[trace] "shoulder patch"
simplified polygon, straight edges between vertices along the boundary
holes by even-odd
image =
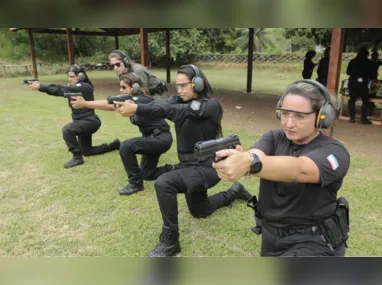
[[[201,103],[198,101],[195,100],[191,102],[190,107],[193,111],[199,111],[201,107]]]
[[[335,170],[339,167],[339,164],[336,158],[333,154],[330,154],[327,158],[327,159],[331,165],[331,167],[334,171]]]

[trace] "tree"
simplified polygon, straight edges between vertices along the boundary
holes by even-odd
[[[331,39],[331,33],[332,29],[324,28],[286,28],[284,34],[284,36],[288,39],[295,37],[306,38],[314,39],[316,44],[320,44],[325,46],[330,45]]]
[[[345,31],[345,45],[347,45],[350,50],[354,51],[358,50],[359,47],[363,46],[367,48],[378,49],[382,46],[382,29],[366,28],[347,28]],[[316,44],[320,44],[326,46],[330,45],[331,41],[331,33],[332,29],[322,28],[311,28],[306,29],[298,28],[286,28],[284,34],[286,38],[301,37],[305,37],[314,39]]]
[[[260,52],[264,51],[266,47],[273,47],[274,45],[268,36],[268,33],[265,28],[254,28],[254,51]],[[238,34],[240,35],[234,42],[236,45],[243,49],[247,49],[248,48],[249,38],[249,29],[247,28],[240,28],[236,29]]]

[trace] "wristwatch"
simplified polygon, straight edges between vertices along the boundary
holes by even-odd
[[[250,172],[251,174],[255,174],[259,173],[262,169],[262,163],[258,155],[255,153],[250,152],[251,155],[253,159],[250,168]]]

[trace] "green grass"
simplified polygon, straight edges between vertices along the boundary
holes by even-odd
[[[158,240],[161,227],[161,219],[154,188],[154,182],[145,182],[145,191],[130,197],[120,197],[117,191],[128,183],[118,152],[87,158],[85,165],[65,170],[62,165],[71,158],[62,139],[61,128],[71,120],[66,100],[30,90],[21,84],[22,78],[0,79],[0,155],[1,159],[0,178],[0,256],[142,256],[154,247]],[[230,207],[222,208],[206,219],[195,219],[189,213],[183,196],[178,194],[182,256],[259,256],[260,238],[251,232],[250,228],[254,225],[253,212],[242,202],[236,202]],[[347,256],[382,256],[381,226],[382,206],[380,195],[382,179],[380,175],[382,167],[368,156],[352,156],[352,165],[339,194],[348,198],[351,205],[351,236]],[[117,137],[123,140],[139,135],[138,129],[117,113],[97,111],[103,125],[93,137],[94,144],[109,142]],[[225,70],[205,69],[214,87],[240,90],[245,88],[245,69],[229,69]],[[272,80],[273,71],[262,70],[254,73],[255,86],[266,93],[273,93],[290,83],[295,74],[280,75],[277,80]],[[111,88],[104,92],[98,88],[97,98],[104,98],[104,93],[114,94],[118,87],[114,72],[91,72],[91,79],[99,85],[103,83]],[[258,139],[258,135],[242,129],[224,129],[225,133],[236,133],[240,136],[243,146],[247,149]],[[160,164],[177,163],[175,141],[170,151],[161,157]],[[258,178],[241,178],[242,183],[253,193],[258,193]],[[63,75],[41,76],[43,82],[65,82]],[[232,183],[222,182],[208,192],[212,194],[227,189]],[[165,70],[154,70],[160,78],[165,79]]]

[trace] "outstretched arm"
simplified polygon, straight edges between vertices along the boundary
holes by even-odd
[[[111,111],[115,110],[114,105],[112,104],[108,104],[107,100],[86,101],[85,100],[82,96],[75,96],[77,97],[72,97],[72,99],[70,103],[73,108],[78,109],[87,108],[103,110]]]
[[[115,102],[116,106],[119,106],[121,115],[129,117],[136,113],[139,115],[146,115],[161,118],[165,118],[170,120],[174,122],[181,120],[188,117],[198,117],[204,119],[217,119],[220,112],[215,111],[220,107],[216,100],[210,99],[211,100],[199,101],[194,100],[187,103],[170,104],[168,101],[161,100],[157,100],[149,104],[136,104],[130,101],[122,102]]]
[[[285,156],[268,156],[262,151],[258,149],[251,149],[247,152],[241,152],[237,150],[224,150],[216,153],[217,157],[226,157],[228,158],[212,165],[217,170],[219,175],[223,180],[230,181],[234,181],[249,172],[252,161],[252,156],[250,152],[256,153],[258,155],[263,166],[261,171],[256,176],[270,181],[287,182],[314,183],[320,183],[320,172],[315,162],[310,158],[303,156],[299,157]]]

